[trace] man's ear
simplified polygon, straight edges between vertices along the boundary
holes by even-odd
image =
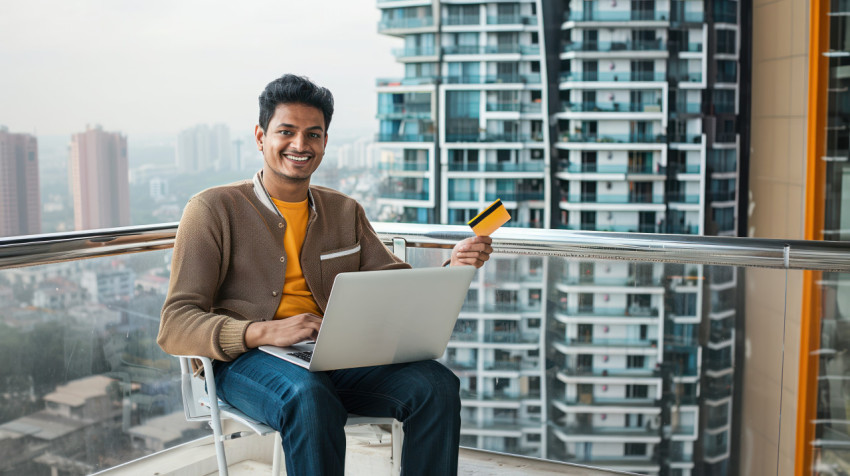
[[[328,140],[328,136],[329,137],[327,133],[326,133],[324,137],[324,147],[326,148]]]
[[[255,128],[255,139],[257,147],[259,151],[263,151],[263,145],[264,137],[265,133],[260,125],[256,125]]]

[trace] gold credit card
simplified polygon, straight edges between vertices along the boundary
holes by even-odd
[[[468,222],[474,233],[479,236],[487,236],[491,234],[511,219],[511,217],[500,199],[496,199],[494,202]]]

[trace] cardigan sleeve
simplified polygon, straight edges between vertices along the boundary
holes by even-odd
[[[187,205],[179,225],[174,246],[168,294],[162,312],[157,342],[165,352],[175,355],[200,355],[218,360],[229,361],[247,351],[244,341],[245,331],[251,322],[211,312],[214,298],[223,278],[224,270],[228,265],[228,254],[222,251],[230,246],[225,214],[217,213],[199,197],[194,197]]]

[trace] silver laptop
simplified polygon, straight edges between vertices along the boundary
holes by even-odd
[[[320,371],[408,362],[438,358],[445,350],[476,269],[470,266],[459,266],[383,271],[342,273],[336,276],[319,334],[314,343],[300,343],[290,347],[262,346],[258,349],[313,371]]]

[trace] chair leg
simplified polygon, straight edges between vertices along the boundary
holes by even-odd
[[[397,476],[401,474],[401,458],[404,436],[402,423],[396,420],[392,424],[392,449],[391,453],[392,475]]]
[[[283,456],[281,435],[279,432],[275,432],[274,445],[273,455],[272,476],[279,476],[281,469]]]
[[[224,439],[221,424],[221,420],[213,418],[209,423],[212,427],[214,435],[214,442],[218,467],[220,476],[228,476],[228,466],[226,461],[226,457],[223,439]]]

